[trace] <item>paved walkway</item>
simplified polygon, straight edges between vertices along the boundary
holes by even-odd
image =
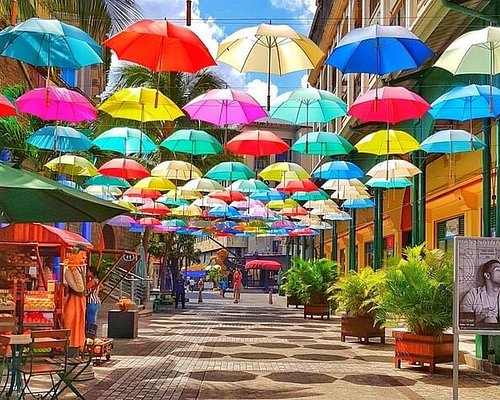
[[[400,370],[393,368],[393,353],[391,341],[387,345],[374,344],[368,346],[353,342],[340,343],[339,320],[303,320],[301,309],[285,308],[283,298],[275,297],[275,305],[268,305],[268,295],[243,293],[243,303],[233,304],[231,299],[223,299],[212,293],[206,293],[204,304],[188,303],[187,310],[175,310],[141,319],[138,340],[117,340],[112,360],[95,368],[97,379],[80,385],[87,399],[345,399],[451,399],[451,365],[438,366],[436,374],[431,375],[419,368],[406,365]],[[460,399],[500,399],[500,378],[462,366]]]

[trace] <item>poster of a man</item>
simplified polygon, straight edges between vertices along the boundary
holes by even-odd
[[[500,238],[477,238],[457,237],[455,241],[455,274],[456,278],[455,291],[455,309],[458,314],[457,327],[458,331],[473,332],[495,331],[500,332]]]

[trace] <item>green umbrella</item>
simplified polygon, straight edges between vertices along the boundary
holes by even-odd
[[[108,176],[101,175],[97,175],[85,181],[84,186],[98,185],[101,186],[111,186],[121,188],[130,188],[131,186],[129,182],[123,178]]]
[[[165,197],[161,196],[163,197],[159,197],[156,201],[158,203],[165,204],[163,205],[178,207],[184,205],[188,205],[191,203],[190,202],[184,199],[177,199]]]
[[[342,155],[350,153],[354,148],[348,140],[337,134],[330,132],[320,131],[318,132],[311,132],[301,137],[293,144],[292,149],[293,150],[303,154],[309,154],[325,156]]]
[[[205,175],[205,177],[215,180],[224,181],[232,181],[242,179],[248,179],[254,177],[254,172],[248,167],[244,164],[240,162],[223,162],[211,168]]]
[[[263,182],[259,180],[251,179],[246,180],[238,180],[233,183],[226,189],[232,191],[238,191],[244,193],[253,193],[256,191],[268,191],[269,187]]]
[[[0,222],[101,222],[115,216],[128,212],[128,210],[93,196],[59,184],[49,179],[34,173],[15,169],[0,163]]]
[[[312,201],[328,199],[331,197],[325,191],[320,189],[320,190],[316,191],[306,192],[297,192],[292,195],[291,198],[297,201]]]
[[[194,155],[202,155],[217,154],[223,150],[223,148],[219,141],[205,131],[189,129],[183,129],[175,132],[161,143],[160,146],[165,148],[173,152],[179,152]]]

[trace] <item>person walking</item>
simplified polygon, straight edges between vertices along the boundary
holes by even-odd
[[[181,302],[182,308],[183,309],[185,309],[185,280],[181,273],[179,273],[177,279],[176,278],[175,293],[175,308],[178,308],[179,301]]]
[[[189,280],[189,289],[192,293],[194,290],[195,284],[195,280],[191,277]]]
[[[227,291],[227,287],[228,287],[227,283],[223,278],[220,282],[220,292],[222,297],[225,297],[225,292]]]
[[[241,300],[242,279],[242,275],[239,270],[235,270],[233,274],[233,283],[234,299],[234,303],[239,303]]]
[[[202,296],[202,292],[204,289],[204,282],[203,278],[200,277],[197,284],[198,288],[199,295],[198,298],[198,303],[202,303],[203,301]]]

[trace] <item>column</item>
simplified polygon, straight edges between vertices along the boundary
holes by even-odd
[[[319,257],[320,259],[325,257],[324,245],[325,237],[325,233],[324,229],[320,229],[319,232]]]
[[[336,225],[337,221],[331,221],[331,259],[335,261],[337,261],[338,255],[337,257],[338,252],[337,241],[337,229]]]
[[[351,209],[351,215],[352,219],[350,220],[349,227],[349,238],[348,259],[348,269],[352,271],[357,271],[356,248],[356,209]]]
[[[383,188],[375,188],[374,191],[375,204],[374,213],[374,227],[373,231],[374,235],[373,256],[373,269],[376,270],[382,267],[383,228]]]

